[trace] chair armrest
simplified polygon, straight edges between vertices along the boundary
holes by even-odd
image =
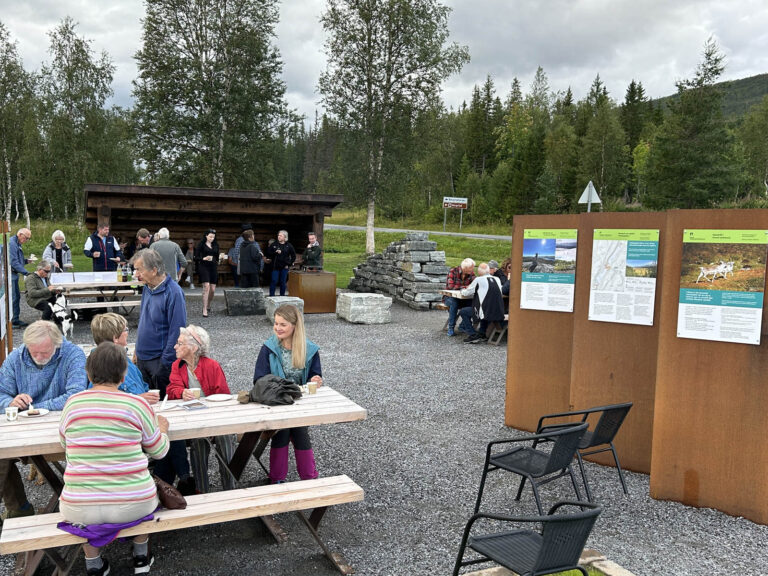
[[[577,416],[582,415],[583,417],[581,421],[585,421],[588,415],[593,409],[588,410],[578,411],[571,411],[567,412],[555,413],[544,415],[538,420],[537,429],[537,434],[542,428],[543,422],[546,420],[558,418],[563,418],[573,416]]]
[[[578,507],[584,510],[585,508],[594,510],[595,509],[600,509],[602,512],[602,505],[594,503],[589,502],[577,501],[560,501],[553,505],[548,512],[548,516],[552,515],[560,508],[564,506],[569,506]]]
[[[541,427],[537,430],[537,435],[544,435],[548,432],[557,431],[573,426],[581,424],[578,422],[571,422],[573,423],[554,424]]]

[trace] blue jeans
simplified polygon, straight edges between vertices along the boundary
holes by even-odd
[[[448,306],[449,310],[448,323],[448,328],[452,330],[455,328],[457,312],[458,312],[461,302],[461,300],[456,298],[450,297],[446,297],[444,300],[444,304]]]
[[[270,296],[275,296],[276,287],[279,281],[280,289],[280,296],[285,296],[287,277],[288,277],[289,269],[285,268],[279,269],[273,269],[271,278],[270,287]]]
[[[12,274],[12,323],[17,323],[20,319],[20,299],[19,274]]]
[[[170,441],[169,450],[166,456],[156,461],[154,468],[154,474],[169,484],[173,484],[176,476],[181,480],[190,477],[190,464],[187,456],[186,441],[182,440]]]
[[[473,335],[478,333],[485,334],[488,327],[488,323],[486,319],[481,319],[477,330],[474,329],[472,322],[473,308],[469,306],[459,310],[459,315],[461,319],[460,327],[459,329],[469,335]]]

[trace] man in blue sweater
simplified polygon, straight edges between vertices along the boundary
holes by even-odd
[[[20,410],[37,409],[61,411],[69,396],[86,389],[85,355],[79,347],[63,339],[62,334],[54,323],[41,320],[30,324],[23,334],[23,346],[12,351],[0,367],[0,410],[12,405]],[[6,516],[11,517],[34,514],[34,510],[27,499],[19,473],[12,459],[0,460],[0,494],[6,505]]]
[[[12,295],[12,325],[18,327],[24,327],[28,324],[20,320],[20,299],[19,276],[26,276],[30,273],[23,267],[30,261],[24,257],[22,245],[28,241],[31,237],[31,231],[26,228],[21,228],[9,241],[9,246],[11,265]]]
[[[131,261],[139,280],[145,282],[142,298],[136,346],[137,364],[142,373],[144,379],[152,388],[160,391],[161,398],[165,396],[172,365],[176,358],[174,346],[179,336],[180,328],[186,326],[187,321],[184,294],[180,286],[166,273],[163,260],[159,253],[150,247],[137,253]]]

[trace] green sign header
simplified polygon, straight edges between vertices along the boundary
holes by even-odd
[[[524,239],[577,239],[577,229],[524,229]]]
[[[614,240],[622,241],[626,240],[649,241],[654,241],[658,242],[659,238],[659,230],[647,229],[594,229],[594,240]]]
[[[687,229],[683,231],[683,243],[726,243],[749,244],[768,244],[768,230],[718,230],[696,229]]]

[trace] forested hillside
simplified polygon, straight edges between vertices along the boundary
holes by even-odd
[[[722,111],[725,118],[738,120],[742,117],[754,106],[758,105],[768,93],[768,73],[745,78],[717,83],[714,86],[722,91]],[[656,99],[656,104],[665,104],[670,101],[677,99],[677,95],[671,95],[663,98]]]
[[[26,69],[12,35],[0,21],[0,206],[4,219],[82,217],[84,182],[132,183],[345,194],[346,202],[392,219],[442,222],[442,196],[468,197],[465,223],[509,222],[514,214],[578,212],[577,198],[591,180],[608,210],[768,206],[768,74],[718,84],[724,68],[722,53],[713,41],[706,42],[698,68],[677,84],[678,94],[659,103],[649,100],[639,76],[627,86],[606,86],[597,72],[591,86],[554,92],[544,69],[539,68],[533,78],[515,79],[510,86],[498,86],[490,75],[470,92],[460,109],[447,109],[440,97],[439,84],[460,70],[470,55],[467,48],[449,42],[448,10],[436,0],[402,0],[372,4],[374,11],[348,0],[330,0],[320,24],[325,28],[327,63],[317,90],[327,113],[303,120],[286,104],[281,58],[273,42],[279,11],[278,0],[210,0],[215,9],[199,14],[192,0],[175,3],[148,0],[131,109],[108,107],[115,67],[109,53],[96,54],[70,18],[48,32],[50,60],[39,70]]]

